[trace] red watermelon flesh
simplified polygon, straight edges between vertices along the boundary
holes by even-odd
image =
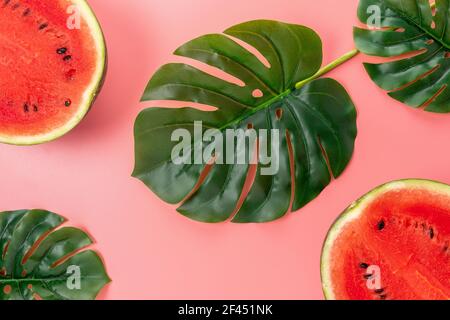
[[[388,184],[373,191],[353,205],[341,217],[332,228],[324,247],[322,262],[322,277],[325,295],[328,299],[349,300],[450,300],[450,187],[436,182],[416,180],[408,180]]]
[[[16,144],[34,144],[52,140],[66,133],[79,123],[89,109],[101,85],[105,67],[105,47],[102,33],[97,21],[91,10],[84,0],[0,0],[0,142]]]

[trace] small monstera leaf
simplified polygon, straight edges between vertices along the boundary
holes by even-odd
[[[285,215],[289,210],[296,211],[318,196],[334,177],[338,177],[346,167],[353,153],[356,134],[356,110],[344,88],[333,79],[316,79],[322,62],[322,44],[317,34],[307,27],[266,20],[248,22],[232,27],[221,34],[205,35],[187,43],[175,51],[176,55],[192,59],[219,70],[243,82],[237,83],[186,63],[168,64],[159,69],[148,84],[142,100],[172,100],[211,106],[215,111],[207,111],[193,106],[184,108],[149,108],[139,115],[135,124],[135,169],[133,175],[141,180],[163,200],[172,204],[182,203],[177,211],[194,220],[213,223],[231,220],[240,223],[273,221]],[[277,145],[279,149],[274,148],[273,163],[260,161],[257,166],[252,166],[250,161],[240,162],[237,157],[242,154],[251,155],[254,150],[249,143],[243,145],[226,138],[230,129],[233,133],[265,130],[279,134],[260,136],[260,148]],[[178,128],[191,134],[190,155],[173,153],[179,143],[172,135]],[[212,148],[211,158],[217,161],[212,165],[204,161],[194,161],[196,150],[208,150],[214,140],[223,140],[227,146],[221,149]],[[208,136],[208,130],[215,129],[221,134],[209,140],[199,138],[194,126],[200,122],[202,126],[200,133]],[[251,181],[249,172],[256,167],[256,177]],[[275,173],[267,174],[270,166],[279,168]],[[218,162],[219,156],[233,161]],[[253,181],[249,191],[243,188]]]
[[[64,218],[51,212],[39,210],[25,210],[0,213],[0,300],[30,300],[34,299],[55,300],[65,300],[69,299],[82,300],[94,299],[105,284],[110,281],[105,271],[102,261],[94,251],[88,250],[80,251],[93,243],[88,235],[79,229],[67,227],[56,229],[64,223]]]
[[[430,4],[429,0],[361,0],[359,5],[358,14],[360,20],[373,28],[366,29],[355,28],[354,35],[357,48],[365,54],[382,57],[396,57],[395,61],[379,64],[365,64],[368,73],[375,83],[382,88],[389,91],[389,95],[395,99],[415,108],[423,108],[427,111],[439,113],[450,113],[450,89],[448,85],[450,81],[450,0],[436,0],[435,6]]]

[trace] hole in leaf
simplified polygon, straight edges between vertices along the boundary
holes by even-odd
[[[289,213],[292,213],[295,200],[296,188],[296,182],[295,171],[296,167],[295,162],[295,158],[294,149],[290,132],[286,129],[286,136],[288,148],[290,165],[291,179],[291,200],[289,208]]]
[[[436,71],[442,66],[439,64],[432,69],[422,75],[414,80],[410,82],[395,90],[390,91],[393,92],[394,92],[402,90],[423,79],[427,77]]]
[[[434,20],[433,19],[431,26],[432,29],[435,29],[436,28],[436,24]]]
[[[402,33],[406,31],[405,28],[399,27],[401,28],[395,28],[394,31],[397,32]]]
[[[22,265],[24,265],[37,249],[42,242],[49,234],[55,230],[56,229],[51,229],[53,230],[50,230],[41,235],[39,239],[34,243],[26,253],[23,258],[21,262]],[[26,272],[25,269],[22,273],[23,276],[25,277],[26,276]],[[25,274],[24,276],[23,274],[24,272]]]
[[[32,284],[28,284],[27,288],[30,290],[34,289],[33,288],[33,285]]]
[[[271,64],[270,63],[265,56],[254,47],[247,43],[231,35],[225,35],[227,36],[234,41],[240,45],[255,56],[263,65],[270,69],[271,68]]]
[[[249,129],[254,129],[254,125],[251,123],[250,122],[247,126],[247,129],[251,130]]]
[[[283,109],[279,108],[276,110],[276,116],[278,120],[281,120],[283,116]]]
[[[426,53],[430,50],[428,47],[424,46],[424,48],[422,49],[412,51],[402,54],[387,58],[387,62],[394,62],[412,58],[417,57]],[[375,59],[371,61],[368,62],[378,63],[377,62],[379,61]]]
[[[84,250],[92,244],[88,244],[84,246],[79,248],[65,255],[52,263],[50,267],[52,269],[56,268],[64,263],[71,258]]]
[[[241,194],[237,203],[235,209],[231,215],[229,221],[232,221],[238,214],[249,194],[252,189],[255,182],[258,170],[259,165],[257,164],[259,160],[259,145],[260,141],[258,138],[253,152],[253,160],[254,158],[253,164],[249,164],[249,168],[244,185]]]
[[[329,157],[324,146],[323,145],[321,140],[320,137],[317,137],[318,144],[321,150],[323,158],[324,158],[329,172],[330,180],[331,180],[335,179],[333,171]]]
[[[444,55],[445,58],[450,58],[450,52],[445,52]]]
[[[445,84],[428,100],[421,106],[419,107],[422,109],[426,109],[429,105],[433,103],[433,101],[439,97],[444,91],[447,87],[447,85]]]
[[[427,46],[428,45],[432,45],[434,42],[434,40],[432,39],[430,39],[426,41]]]
[[[198,60],[191,58],[181,56],[177,56],[179,61],[197,69],[207,74],[227,82],[241,87],[245,87],[246,85],[242,80],[225,71],[221,69]]]
[[[259,89],[257,89],[252,92],[252,96],[255,98],[262,98],[264,96],[263,92]]]
[[[2,259],[4,259],[7,253],[10,243],[10,241],[8,241],[5,246],[2,254]]]
[[[172,109],[181,108],[191,108],[199,110],[208,112],[209,111],[213,112],[214,111],[220,110],[216,107],[204,104],[194,102],[190,102],[173,100],[154,100],[152,101],[145,101],[145,106],[148,107],[157,107],[161,105],[161,103],[164,103],[164,108]]]
[[[182,203],[183,203],[189,200],[201,187],[209,175],[213,168],[215,164],[216,163],[208,163],[203,170],[199,178],[197,183],[192,190],[181,202]]]
[[[39,301],[42,300],[43,300],[41,296],[36,293],[33,293],[33,297],[34,299]]]
[[[3,290],[4,294],[9,295],[11,293],[12,289],[11,285],[8,285],[4,286]]]

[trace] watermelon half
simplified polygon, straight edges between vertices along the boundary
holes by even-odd
[[[71,130],[84,118],[101,87],[106,69],[106,51],[104,37],[96,17],[87,3],[83,0],[0,0],[0,142],[18,145],[31,145],[47,142],[60,137]]]
[[[345,211],[330,230],[322,254],[321,270],[324,293],[327,299],[348,300],[450,300],[450,186],[436,182],[420,180],[405,180],[386,184],[374,190],[356,202]]]

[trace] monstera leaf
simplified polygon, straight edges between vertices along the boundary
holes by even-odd
[[[104,269],[102,261],[94,251],[88,250],[80,251],[93,243],[88,235],[79,229],[67,227],[56,229],[65,221],[62,217],[51,212],[39,210],[17,211],[0,213],[0,300],[23,300],[40,299],[59,300],[74,299],[79,300],[94,299],[102,287],[110,281]]]
[[[344,88],[333,79],[315,79],[324,73],[352,57],[357,52],[352,52],[321,70],[322,56],[322,44],[317,34],[307,27],[266,20],[243,23],[233,27],[220,34],[206,35],[191,41],[180,47],[174,54],[202,63],[197,67],[183,63],[168,64],[159,69],[148,84],[142,100],[172,100],[209,106],[215,110],[206,110],[198,105],[181,108],[149,108],[139,115],[135,124],[135,169],[133,175],[141,180],[163,200],[172,204],[182,203],[177,211],[194,220],[213,223],[229,220],[239,223],[272,221],[281,217],[291,210],[296,211],[318,196],[334,177],[341,175],[352,156],[356,134],[356,110]],[[227,138],[230,131],[244,133],[270,130],[270,134],[258,136],[259,160],[263,158],[262,149],[272,147],[272,161],[260,161],[255,167],[250,161],[240,162],[242,153],[250,156],[254,150],[251,143],[240,144]],[[177,128],[191,133],[189,154],[174,152],[180,142],[172,137]],[[196,161],[199,149],[206,152],[213,142],[219,140],[227,141],[225,148],[211,148],[211,160],[216,162]],[[220,133],[212,139],[198,138],[212,129]],[[214,71],[202,70],[202,65],[212,67]],[[217,162],[220,157],[233,160]],[[279,169],[270,174],[270,167]],[[195,128],[201,122],[201,131]]]
[[[358,49],[367,54],[382,57],[398,57],[393,61],[380,64],[366,64],[365,66],[371,78],[382,88],[389,91],[389,95],[395,99],[415,108],[423,108],[428,111],[439,113],[450,113],[450,89],[448,85],[450,81],[450,0],[437,0],[435,6],[430,4],[428,0],[361,0],[359,5],[358,14],[360,20],[364,23],[369,23],[370,29],[355,28],[354,33],[355,41]]]

